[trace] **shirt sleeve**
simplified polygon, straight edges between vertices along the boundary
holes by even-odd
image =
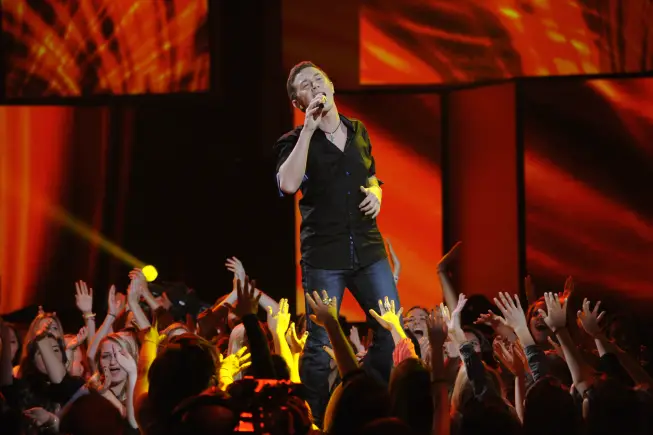
[[[529,367],[533,376],[534,382],[550,373],[549,363],[545,354],[538,345],[530,345],[525,347],[525,353]]]
[[[278,173],[279,169],[288,158],[295,146],[296,142],[293,140],[284,136],[277,142],[274,149],[276,153],[276,172]]]
[[[276,155],[276,168],[275,172],[276,182],[280,198],[286,196],[280,187],[279,169],[288,158],[295,146],[298,139],[298,134],[295,130],[286,134],[277,141],[274,147],[274,151]],[[304,182],[308,179],[305,173],[303,180]]]
[[[372,145],[371,141],[369,137],[369,133],[364,125],[362,125],[362,134],[363,138],[368,145],[369,153],[369,158],[371,162],[369,167],[368,178],[375,177],[376,175],[376,170],[375,161],[374,157],[372,153]],[[380,187],[384,182],[377,177],[378,182]]]

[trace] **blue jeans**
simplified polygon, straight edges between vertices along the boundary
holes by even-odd
[[[379,312],[378,301],[386,297],[395,301],[397,309],[401,306],[391,268],[387,257],[368,266],[343,270],[335,270],[317,269],[302,263],[302,281],[305,292],[326,290],[330,297],[337,297],[339,311],[345,287],[349,289],[367,316],[368,324],[373,329],[373,341],[363,362],[363,368],[374,376],[388,383],[393,364],[392,355],[394,348],[394,343],[390,332],[381,327],[369,314],[370,308]],[[307,330],[309,334],[300,363],[300,376],[306,392],[306,399],[311,408],[315,423],[320,427],[329,399],[329,388],[328,379],[330,358],[322,347],[330,344],[326,330],[312,322],[307,315]],[[308,315],[312,311],[307,304],[306,309]]]

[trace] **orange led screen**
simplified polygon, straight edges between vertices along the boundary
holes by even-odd
[[[519,0],[361,0],[359,32],[360,36],[360,84],[431,84],[478,81],[526,76],[567,75],[653,71],[653,45],[649,30],[653,25],[653,4],[648,0]]]
[[[138,94],[205,91],[209,89],[209,63],[208,2],[204,0],[82,0],[64,2],[51,0],[34,2],[26,0],[2,1],[2,27],[5,46],[12,48],[5,51],[6,97],[77,96],[99,94]]]
[[[577,288],[605,294],[609,298],[626,298],[650,305],[653,301],[653,204],[651,193],[653,182],[653,106],[649,103],[653,98],[653,79],[584,80],[574,79],[522,84],[522,105],[524,121],[527,268],[547,289],[562,291],[565,275],[573,275],[578,282]]]
[[[440,287],[436,282],[436,265],[442,253],[442,224],[440,151],[441,134],[440,100],[437,94],[374,94],[370,95],[340,95],[336,97],[339,112],[346,116],[361,120],[369,132],[376,164],[378,178],[384,182],[382,208],[378,220],[378,225],[384,237],[390,240],[401,264],[401,271],[398,288],[402,306],[406,309],[416,305],[429,306],[441,301]],[[364,314],[351,294],[346,292],[340,312],[350,321],[364,321]],[[296,207],[297,310],[302,313],[305,309],[299,262],[299,227],[301,219]],[[298,125],[303,124],[304,114],[296,110],[294,122]]]

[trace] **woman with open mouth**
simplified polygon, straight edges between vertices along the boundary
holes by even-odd
[[[134,419],[133,396],[137,373],[136,366],[138,359],[138,348],[135,338],[130,334],[122,332],[108,335],[100,342],[99,361],[99,367],[100,375],[95,375],[101,379],[97,390],[117,408],[133,427],[137,427]]]

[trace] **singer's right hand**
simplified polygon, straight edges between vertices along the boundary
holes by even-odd
[[[323,107],[319,106],[323,98],[323,94],[320,94],[313,99],[309,104],[305,112],[305,116],[304,129],[307,129],[312,132],[316,130],[319,124],[320,120],[320,115],[322,111]]]

